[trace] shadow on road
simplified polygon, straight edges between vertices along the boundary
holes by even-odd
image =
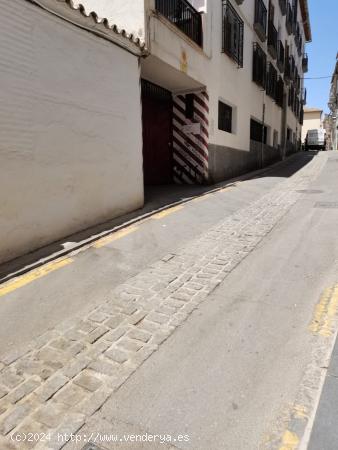
[[[174,185],[176,184],[153,186],[149,186],[145,188],[145,203],[144,207],[131,213],[77,233],[23,256],[1,265],[0,266],[0,284],[16,276],[20,275],[49,261],[65,255],[70,251],[86,245],[100,237],[113,231],[117,228],[121,228],[131,223],[142,219],[160,209],[164,209],[170,206],[187,201],[194,197],[209,193],[237,183],[252,179],[267,177],[273,177],[286,178],[290,177],[309,163],[315,156],[319,152],[313,151],[299,153],[271,167],[267,167],[259,171],[254,172],[210,186],[184,185]]]

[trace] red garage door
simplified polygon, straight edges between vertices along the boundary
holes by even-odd
[[[173,165],[172,142],[172,96],[170,92],[162,88],[142,79],[143,141],[143,155],[144,181],[146,185],[167,184],[173,182]]]

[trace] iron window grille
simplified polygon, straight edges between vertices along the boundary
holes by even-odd
[[[303,40],[301,36],[300,35],[297,49],[298,51],[298,56],[301,56],[303,51]]]
[[[284,82],[282,78],[283,77],[279,77],[277,84],[276,95],[276,103],[279,107],[283,108],[284,98]]]
[[[155,9],[175,25],[194,42],[202,48],[203,42],[202,16],[187,0],[155,0]]]
[[[266,55],[262,49],[259,45],[260,44],[255,43],[254,45],[253,52],[253,80],[255,83],[263,88],[265,88],[266,84],[266,69],[267,59]]]
[[[232,107],[220,101],[219,100],[218,109],[218,126],[219,130],[226,131],[224,132],[232,133],[232,113],[233,111]]]
[[[268,30],[268,48],[269,52],[272,57],[272,58],[276,59],[277,55],[277,50],[278,34],[277,30],[274,25],[272,21],[269,21]]]
[[[295,60],[293,56],[290,56],[290,72],[291,80],[295,80],[296,78],[296,65]]]
[[[285,66],[284,75],[285,81],[289,82],[291,79],[291,68],[290,59],[291,58],[287,57],[287,52],[286,54],[285,62]]]
[[[308,55],[306,54],[304,54],[302,61],[302,68],[304,73],[308,72]]]
[[[293,10],[288,0],[287,2],[286,21],[286,28],[289,35],[291,35],[293,31]]]
[[[299,57],[302,53],[303,42],[301,34],[301,32],[299,24],[297,22],[296,29],[295,38],[295,42]]]
[[[296,30],[297,21],[298,15],[298,0],[292,0],[292,11],[293,19],[294,33]]]
[[[223,44],[222,51],[225,53],[237,63],[239,67],[243,67],[243,57],[244,35],[244,23],[236,11],[228,0],[223,0]]]
[[[293,110],[294,108],[295,94],[295,90],[293,85],[292,83],[289,89],[288,104],[288,106]]]
[[[286,15],[287,7],[287,0],[279,0],[279,4],[281,12],[283,16]]]
[[[297,118],[299,117],[300,111],[300,101],[298,96],[295,97],[294,109],[294,113]]]
[[[258,142],[263,142],[265,145],[267,142],[267,128],[265,125],[263,131],[263,125],[252,118],[250,121],[250,140],[252,140]]]
[[[307,92],[306,88],[303,88],[302,90],[301,97],[301,101],[302,105],[306,105],[307,101]]]
[[[278,78],[277,71],[273,65],[272,63],[269,63],[267,75],[266,91],[267,95],[271,97],[272,99],[276,100],[277,94],[277,84]]]
[[[266,40],[267,20],[267,9],[263,1],[264,0],[255,0],[255,6],[254,27],[255,31],[263,42]]]
[[[288,51],[286,52],[285,65],[285,80],[288,81],[294,81],[296,77],[296,67],[295,60],[293,56],[288,56]]]
[[[298,71],[296,68],[295,73],[295,85],[297,94],[299,94],[301,90],[301,79],[298,73]]]
[[[280,72],[283,73],[285,68],[285,51],[284,46],[281,40],[278,40],[277,49],[277,65]]]

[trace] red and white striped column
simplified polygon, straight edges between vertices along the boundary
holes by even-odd
[[[181,184],[205,184],[208,180],[208,162],[209,124],[209,105],[208,107],[209,99],[207,92],[193,93],[193,113],[190,119],[186,116],[186,95],[173,96],[173,147],[174,171],[174,182]]]

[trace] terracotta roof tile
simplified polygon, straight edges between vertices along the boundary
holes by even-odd
[[[117,24],[111,24],[107,18],[99,18],[96,12],[92,11],[88,12],[82,3],[77,4],[72,0],[29,0],[32,2],[54,14],[67,20],[72,21],[78,26],[82,26],[90,31],[107,39],[113,41],[117,40],[122,43],[121,39],[126,41],[138,50],[140,54],[147,54],[145,43],[143,42],[132,34],[127,33],[127,31],[119,28]]]

